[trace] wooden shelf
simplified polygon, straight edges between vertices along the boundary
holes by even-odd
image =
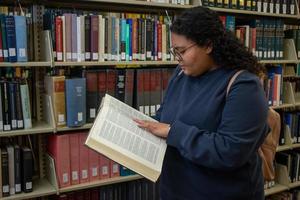
[[[95,61],[89,61],[85,62],[56,62],[55,61],[54,66],[126,66],[143,65],[176,65],[179,63],[176,61],[105,61],[101,62]]]
[[[124,182],[140,179],[143,177],[139,175],[131,175],[129,176],[122,176],[114,178],[105,179],[97,181],[81,184],[75,185],[68,187],[59,189],[59,193],[61,193],[73,191],[85,189],[95,187],[106,185],[107,185]]]
[[[277,184],[273,187],[265,190],[265,196],[271,195],[277,193],[288,190],[290,188],[288,187],[283,185]]]
[[[0,62],[0,67],[36,67],[47,66],[51,66],[51,62]]]
[[[89,123],[82,126],[78,127],[71,127],[73,128],[69,127],[58,127],[56,128],[56,132],[66,131],[79,130],[86,130],[91,128],[93,124],[94,123]]]
[[[244,10],[234,9],[219,8],[213,7],[209,7],[209,8],[218,12],[229,13],[238,14],[253,15],[262,16],[266,16],[280,18],[298,19],[299,19],[299,17],[298,15],[280,14],[268,13],[253,11]]]
[[[293,104],[281,104],[283,105],[275,106],[270,106],[271,108],[276,109],[290,108],[296,106],[296,103],[295,105]]]
[[[279,145],[276,150],[276,152],[278,152],[288,150],[294,148],[290,145]]]
[[[289,183],[289,187],[290,189],[300,186],[300,181],[295,181],[297,182]]]
[[[40,180],[33,181],[33,191],[29,193],[23,193],[0,198],[2,200],[17,200],[34,198],[39,197],[46,196],[50,195],[57,194],[57,192],[55,188],[46,180],[48,179],[38,179]]]
[[[33,123],[33,128],[29,129],[21,129],[9,131],[1,131],[0,133],[0,137],[7,137],[12,136],[25,135],[34,134],[47,133],[54,132],[54,128],[50,125],[44,122],[36,122],[38,123]]]
[[[112,4],[132,5],[137,6],[143,6],[158,7],[167,8],[180,9],[184,9],[194,7],[191,5],[180,5],[176,4],[162,3],[151,2],[135,0],[85,0],[85,2],[103,3]]]
[[[259,63],[266,64],[295,64],[299,63],[299,60],[259,60]]]
[[[293,149],[298,148],[300,148],[300,143],[294,143],[296,144],[292,144],[291,148]]]

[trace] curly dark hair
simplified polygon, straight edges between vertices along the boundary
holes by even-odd
[[[196,43],[201,47],[206,47],[212,44],[212,49],[211,56],[217,65],[225,68],[238,69],[244,69],[257,75],[261,76],[265,73],[265,69],[262,65],[258,63],[257,58],[250,53],[242,43],[236,38],[234,34],[229,31],[226,31],[218,15],[214,10],[200,6],[185,10],[180,16],[176,17],[171,27],[171,32],[182,35]]]

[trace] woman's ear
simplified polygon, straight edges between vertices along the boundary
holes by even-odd
[[[212,44],[210,43],[209,43],[206,48],[205,51],[208,55],[209,54],[212,52],[213,48]]]

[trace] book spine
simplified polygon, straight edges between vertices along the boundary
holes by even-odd
[[[17,62],[16,45],[16,40],[15,25],[15,21],[14,16],[6,16],[5,19],[6,37],[7,41],[8,55],[8,61],[11,62]]]

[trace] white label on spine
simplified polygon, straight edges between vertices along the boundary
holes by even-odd
[[[80,123],[83,119],[83,114],[84,113],[80,112],[78,114],[78,120]]]
[[[65,119],[64,114],[59,114],[58,117],[58,122],[65,122]]]
[[[26,49],[24,48],[20,48],[19,51],[19,56],[22,57],[26,57]]]
[[[95,118],[96,116],[96,109],[95,108],[91,108],[90,111],[90,118]]]
[[[107,175],[108,173],[108,167],[107,166],[103,166],[102,169],[102,173],[103,175]]]
[[[72,180],[78,180],[78,172],[76,171],[72,171]]]
[[[26,188],[27,190],[32,189],[32,182],[26,182]]]
[[[15,184],[15,188],[16,192],[21,192],[21,184]]]
[[[63,173],[63,183],[67,183],[69,179],[68,178],[68,173]]]
[[[8,50],[3,50],[3,54],[6,59],[8,56]]]
[[[98,169],[99,168],[95,167],[93,168],[92,169],[92,175],[93,177],[98,175]]]
[[[9,56],[11,57],[12,56],[16,56],[16,49],[14,48],[9,48]]]
[[[9,191],[9,186],[7,185],[2,187],[3,193],[8,193]]]
[[[88,171],[86,170],[82,170],[82,178],[84,179],[88,178]]]

